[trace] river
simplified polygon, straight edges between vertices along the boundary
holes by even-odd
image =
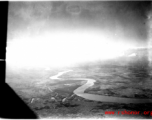
[[[121,103],[152,103],[152,99],[140,99],[130,98],[114,97],[110,96],[98,95],[94,94],[84,93],[85,90],[90,87],[93,86],[96,81],[97,80],[86,78],[73,78],[70,80],[86,80],[87,82],[83,85],[74,90],[73,93],[80,97],[84,98],[88,100],[98,101],[103,102]],[[69,71],[60,72],[56,75],[50,77],[50,79],[58,79],[67,80],[64,78],[65,79],[61,78],[58,78],[62,75],[68,72],[74,71],[72,70],[67,70]]]

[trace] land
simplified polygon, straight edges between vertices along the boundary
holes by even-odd
[[[139,111],[142,113],[145,111],[152,111],[152,103],[136,104],[109,103],[93,101],[84,99],[74,94],[73,95],[73,91],[87,82],[82,79],[82,81],[78,80],[73,80],[70,78],[91,78],[96,80],[96,83],[85,91],[86,93],[103,95],[108,96],[113,96],[131,98],[147,98],[152,99],[152,71],[151,67],[148,67],[146,62],[140,61],[133,62],[123,61],[124,59],[115,60],[100,62],[101,61],[80,64],[76,66],[69,67],[57,69],[32,68],[28,69],[18,69],[14,70],[8,67],[7,72],[6,81],[21,99],[41,118],[102,118],[152,118],[152,115],[149,114],[147,115],[142,114],[137,115],[124,115],[120,114],[110,115],[106,115],[104,111],[115,111],[116,113],[119,111]],[[64,78],[64,80],[51,80],[50,77],[66,70],[70,70],[71,68],[73,71],[62,75],[61,78]]]

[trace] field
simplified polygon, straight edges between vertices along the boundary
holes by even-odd
[[[147,62],[141,61],[133,62],[122,58],[118,60],[118,59],[101,62],[101,61],[80,64],[75,66],[57,69],[32,68],[28,69],[15,69],[7,66],[7,72],[6,81],[22,100],[41,118],[76,118],[118,118],[152,118],[152,115],[149,114],[147,115],[142,114],[138,115],[117,115],[119,114],[111,115],[106,115],[104,111],[115,111],[115,112],[124,110],[129,111],[139,111],[142,113],[145,111],[152,111],[151,104],[129,104],[113,103],[97,102],[89,100],[84,99],[73,94],[73,91],[87,82],[82,79],[82,81],[74,80],[71,79],[75,78],[91,78],[96,80],[96,83],[85,91],[86,93],[103,95],[108,96],[113,96],[131,98],[147,98],[152,99],[152,74],[151,67],[147,66]],[[59,72],[65,71],[68,70],[74,70],[63,75],[60,77],[67,80],[51,80],[50,77],[55,75]]]

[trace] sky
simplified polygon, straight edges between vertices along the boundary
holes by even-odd
[[[8,47],[11,52],[8,54],[8,58],[16,60],[18,58],[18,65],[19,61],[23,61],[20,64],[24,64],[23,59],[30,58],[33,60],[29,60],[29,65],[32,64],[30,61],[36,61],[41,58],[35,65],[39,64],[43,61],[50,65],[50,61],[52,61],[51,65],[56,64],[60,66],[64,64],[74,63],[82,61],[93,60],[106,59],[121,55],[123,50],[129,47],[147,46],[149,40],[148,36],[149,32],[149,14],[151,10],[151,3],[147,1],[146,2],[140,1],[125,1],[83,1],[56,1],[38,2],[10,2],[9,6],[8,21]],[[20,58],[18,56],[22,56],[22,59]],[[16,59],[13,57],[16,56]]]

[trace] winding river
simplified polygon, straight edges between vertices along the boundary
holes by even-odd
[[[86,93],[84,93],[85,90],[91,86],[95,85],[94,84],[95,81],[96,83],[96,80],[87,78],[72,78],[72,80],[86,80],[87,82],[87,83],[79,87],[73,91],[73,93],[80,97],[90,100],[97,101],[106,102],[121,103],[152,103],[152,99],[142,99],[128,98],[116,97],[108,96],[98,95]],[[58,77],[68,72],[74,71],[72,70],[67,70],[69,71],[60,72],[56,75],[49,78],[52,79],[58,79],[67,80],[65,79],[60,78]]]

